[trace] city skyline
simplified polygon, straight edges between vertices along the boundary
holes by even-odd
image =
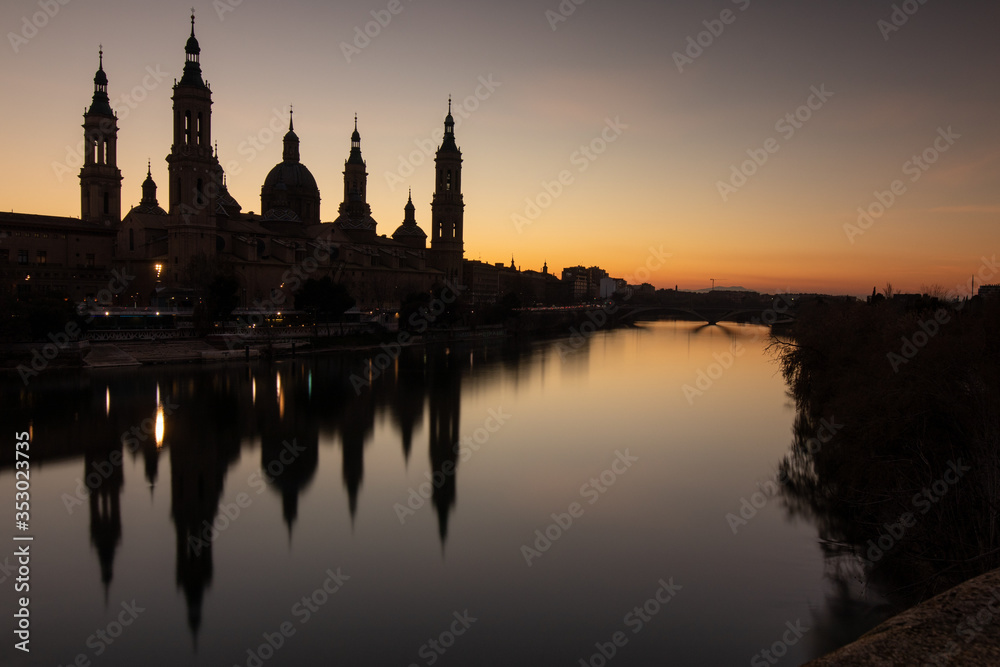
[[[936,284],[954,292],[993,254],[989,241],[1000,207],[994,188],[997,166],[996,91],[980,89],[997,54],[986,30],[999,10],[912,2],[801,8],[792,3],[762,5],[746,0],[656,9],[595,3],[492,7],[490,17],[458,4],[424,5],[402,2],[322,8],[304,2],[273,9],[222,0],[195,6],[204,75],[213,88],[213,128],[231,194],[248,210],[259,211],[263,177],[281,158],[281,140],[293,105],[302,159],[319,181],[323,221],[333,221],[355,112],[369,174],[368,198],[382,235],[397,228],[411,187],[419,226],[429,232],[433,161],[449,94],[454,98],[456,137],[465,157],[466,259],[516,263],[524,269],[598,264],[619,278],[634,275],[655,249],[671,253],[670,261],[648,278],[656,287],[706,288],[712,281],[764,291],[817,291],[862,294],[889,281],[905,292]],[[79,128],[102,44],[112,104],[119,116],[118,164],[123,173],[122,214],[139,201],[148,158],[164,198],[170,137],[170,88],[181,72],[189,9],[184,2],[144,9],[110,0],[86,6],[18,2],[1,10],[7,41],[3,85],[33,103],[12,106],[4,137],[8,158],[0,168],[7,194],[5,205],[16,212],[79,216]]]

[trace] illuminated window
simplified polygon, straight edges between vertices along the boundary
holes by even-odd
[[[47,251],[42,250],[38,250],[36,254],[36,263],[41,265],[47,263]]]

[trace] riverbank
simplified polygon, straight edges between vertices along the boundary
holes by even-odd
[[[318,338],[281,338],[271,341],[229,341],[226,336],[212,335],[201,338],[190,338],[107,341],[83,340],[60,346],[53,344],[17,344],[0,351],[0,372],[32,377],[47,369],[100,368],[182,363],[231,361],[245,361],[249,359],[290,357],[298,355],[390,349],[415,345],[504,340],[509,334],[501,325],[468,329],[464,328],[429,330],[423,335],[404,335],[393,332],[371,333]]]
[[[920,665],[940,666],[949,665],[1000,665],[1000,570],[994,570],[965,582],[887,620],[852,643],[822,658],[806,663],[806,667],[878,667]]]

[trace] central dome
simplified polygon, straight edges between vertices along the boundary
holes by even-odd
[[[300,188],[307,189],[318,195],[318,187],[315,179],[307,167],[300,162],[284,161],[272,168],[265,179],[263,186],[266,189],[275,187],[279,182],[283,182],[290,191]]]

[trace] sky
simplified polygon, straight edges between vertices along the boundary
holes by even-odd
[[[247,211],[260,212],[260,186],[280,157],[291,104],[303,162],[319,182],[322,220],[335,219],[356,114],[369,174],[368,197],[380,234],[393,234],[411,187],[418,223],[429,232],[434,155],[452,95],[458,143],[464,154],[465,257],[535,269],[597,264],[616,277],[684,289],[737,285],[768,292],[799,291],[863,294],[891,283],[897,291],[968,291],[972,280],[1000,283],[1000,269],[990,262],[1000,246],[1000,88],[998,82],[1000,5],[986,1],[951,3],[940,0],[678,0],[667,3],[554,0],[472,3],[453,0],[286,0],[197,0],[194,5],[203,74],[213,90],[212,129],[231,192]],[[0,81],[5,101],[0,130],[0,210],[79,217],[82,114],[90,103],[101,44],[110,97],[119,117],[118,165],[123,174],[123,214],[139,201],[149,159],[163,205],[171,137],[171,87],[183,68],[192,1],[109,0],[5,0],[0,11]]]

